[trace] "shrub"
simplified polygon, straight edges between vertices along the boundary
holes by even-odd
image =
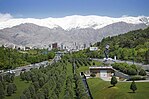
[[[95,62],[93,62],[93,65],[95,65]]]
[[[133,81],[130,86],[130,88],[133,92],[134,94],[137,89],[137,87],[134,81]]]
[[[132,63],[131,68],[132,68],[136,70],[137,70],[137,66],[133,64]]]
[[[111,80],[111,84],[114,86],[117,84],[117,80],[115,76],[112,76]]]
[[[139,73],[139,75],[144,76],[146,75],[146,73],[144,69],[141,69]]]
[[[92,77],[94,77],[97,76],[93,73],[89,75]]]
[[[127,80],[128,81],[132,81],[135,80],[133,81],[140,80],[146,80],[146,78],[144,77],[138,76],[134,76]]]
[[[137,71],[135,69],[131,68],[129,69],[128,70],[128,74],[131,75],[136,75],[137,73]]]

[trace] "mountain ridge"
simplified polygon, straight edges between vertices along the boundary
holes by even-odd
[[[132,17],[131,16],[127,17],[111,18],[113,17],[101,16],[91,15],[87,16],[73,15],[72,16],[68,16],[60,18],[50,18],[52,17],[48,18],[41,19],[29,18],[12,18],[6,21],[0,22],[0,29],[9,28],[13,27],[14,26],[19,25],[23,23],[32,23],[40,26],[44,26],[52,29],[56,27],[60,27],[64,29],[64,30],[68,30],[68,31],[74,28],[78,28],[79,29],[84,28],[88,28],[99,29],[111,24],[119,22],[125,22],[131,24],[139,24],[143,23],[147,25],[149,25],[149,17],[144,16]]]
[[[57,42],[59,44],[63,44],[70,47],[74,46],[74,43],[77,43],[78,46],[80,46],[84,44],[89,45],[90,43],[92,44],[98,42],[102,40],[102,38],[109,36],[114,36],[116,35],[125,33],[132,30],[143,29],[147,27],[147,25],[143,24],[130,24],[123,22],[118,22],[106,26],[100,29],[86,28],[74,28],[68,31],[60,27],[53,28],[53,29],[41,26],[31,23],[27,23],[15,26],[11,28],[7,28],[0,30],[0,44],[12,43],[17,45],[28,46],[33,46],[44,47],[44,45],[46,45],[48,46],[49,44]]]

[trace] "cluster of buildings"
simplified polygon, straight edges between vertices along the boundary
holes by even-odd
[[[90,47],[85,44],[77,44],[76,42],[71,44],[70,45],[62,43],[58,44],[59,43],[54,43],[47,45],[44,46],[44,48],[48,48],[49,50],[54,49],[62,50],[69,51],[67,52],[74,51],[72,52],[82,50],[87,48]]]
[[[83,43],[85,44],[81,44],[74,42],[76,43],[66,44],[62,43],[58,44],[58,43],[44,44],[45,45],[41,44],[34,46],[28,46],[16,45],[12,43],[8,43],[1,46],[4,46],[6,48],[10,48],[20,50],[25,50],[23,51],[27,50],[40,48],[38,49],[48,49],[49,51],[53,49],[64,50],[69,52],[72,51],[72,52],[82,50],[87,48],[90,47],[90,44],[87,44]],[[98,49],[94,47],[90,48],[93,50],[97,50]]]
[[[10,48],[20,50],[29,50],[33,48],[31,47],[25,46],[19,45],[21,46],[13,44],[9,43],[10,44],[7,44],[1,45],[6,48]]]

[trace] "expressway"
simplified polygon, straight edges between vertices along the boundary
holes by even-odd
[[[28,71],[33,68],[39,68],[40,66],[44,66],[45,67],[49,65],[50,63],[50,65],[54,63],[55,62],[56,62],[62,58],[58,55],[57,55],[49,62],[50,61],[45,61],[37,63],[24,66],[18,67],[15,69],[6,71],[0,74],[0,75],[4,75],[9,72],[10,73],[15,73],[15,76],[19,76],[22,71]]]

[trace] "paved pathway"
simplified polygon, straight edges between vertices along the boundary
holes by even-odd
[[[141,63],[138,63],[134,62],[134,64],[140,66],[146,70],[149,70],[149,64],[145,65]],[[124,62],[129,64],[133,64],[133,62],[129,61],[116,60],[115,62],[120,63],[124,63]],[[96,60],[101,62],[105,61],[103,59],[93,58],[92,59],[92,60]],[[112,61],[108,61],[108,63],[115,63]]]

